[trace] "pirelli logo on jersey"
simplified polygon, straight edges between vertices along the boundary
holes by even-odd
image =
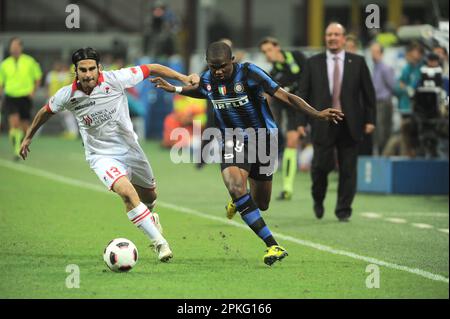
[[[240,107],[248,103],[249,103],[249,99],[247,95],[244,96],[235,98],[222,99],[218,100],[211,100],[215,109],[219,109],[236,108]]]

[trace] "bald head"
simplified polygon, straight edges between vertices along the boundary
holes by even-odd
[[[346,38],[345,34],[346,32],[345,28],[339,23],[335,22],[331,22],[327,27],[325,33],[325,41],[327,49],[333,53],[338,53],[344,49]]]

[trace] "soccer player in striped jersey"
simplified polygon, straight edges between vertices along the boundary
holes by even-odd
[[[131,122],[125,90],[136,85],[151,75],[163,76],[181,81],[186,84],[199,82],[198,75],[186,76],[164,66],[156,64],[148,64],[111,71],[101,71],[100,58],[96,50],[89,48],[83,48],[74,52],[72,59],[76,73],[76,78],[72,84],[63,87],[53,96],[49,100],[47,104],[38,111],[21,145],[20,154],[24,161],[30,151],[29,147],[36,132],[52,115],[60,111],[65,110],[72,112],[77,120],[85,151],[86,158],[91,168],[108,189],[118,194],[123,199],[129,220],[147,235],[160,261],[164,262],[172,258],[172,252],[167,241],[162,235],[162,230],[158,215],[152,211],[156,201],[156,184],[152,169],[139,143]]]
[[[222,42],[213,42],[207,49],[206,58],[209,70],[201,74],[199,84],[180,87],[173,86],[160,77],[150,79],[156,86],[170,92],[175,92],[192,97],[209,99],[214,106],[215,122],[222,134],[222,160],[221,164],[222,176],[232,200],[227,207],[227,217],[231,219],[238,210],[247,225],[263,240],[267,247],[263,260],[268,266],[288,255],[287,251],[279,245],[261,216],[260,212],[268,209],[271,195],[273,167],[261,161],[259,156],[261,147],[266,155],[269,148],[276,144],[277,128],[263,93],[268,94],[299,111],[306,112],[310,117],[336,122],[343,119],[343,115],[341,111],[329,108],[319,112],[314,108],[308,105],[303,99],[284,90],[268,76],[265,72],[255,65],[250,63],[233,63],[234,58],[230,47]],[[227,138],[228,129],[241,130],[241,136],[233,136]],[[249,129],[254,129],[256,133],[256,142],[249,137]],[[255,163],[248,154],[253,153],[259,153]],[[250,193],[247,189],[247,181],[250,185]],[[278,153],[269,151],[273,157]],[[258,142],[265,139],[265,143]]]

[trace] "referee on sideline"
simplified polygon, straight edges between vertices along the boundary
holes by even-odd
[[[285,133],[279,137],[280,141],[285,139],[282,164],[283,190],[277,198],[279,200],[291,200],[293,191],[295,177],[297,170],[297,151],[299,138],[305,135],[303,129],[300,124],[300,115],[291,107],[275,99],[271,99],[270,104],[272,113],[279,128]],[[265,56],[268,62],[272,63],[272,69],[270,74],[275,82],[276,82],[287,91],[294,94],[298,94],[298,89],[300,80],[300,76],[306,62],[306,57],[302,52],[282,50],[277,39],[270,37],[266,37],[260,41],[259,46],[260,50]],[[283,118],[286,118],[286,129],[283,129]]]
[[[0,65],[0,95],[5,94],[4,103],[5,113],[8,119],[9,133],[9,137],[14,148],[14,159],[19,160],[20,145],[26,131],[30,125],[32,105],[32,99],[41,82],[42,74],[41,68],[34,58],[26,54],[23,54],[23,46],[20,38],[15,37],[10,40],[9,49],[10,56],[3,61]]]

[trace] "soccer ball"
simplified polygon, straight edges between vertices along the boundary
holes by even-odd
[[[134,243],[127,239],[123,238],[116,238],[109,242],[107,246],[104,251],[103,257],[106,264],[112,271],[117,272],[126,272],[132,269],[135,265],[138,259],[138,251]]]

